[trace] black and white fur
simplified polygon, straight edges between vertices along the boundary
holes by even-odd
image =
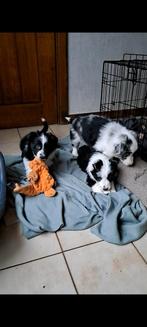
[[[85,143],[90,147],[91,147],[97,151],[103,152],[107,156],[110,158],[115,157],[122,161],[125,165],[129,166],[133,165],[134,159],[134,153],[138,150],[137,136],[135,132],[128,129],[124,126],[118,122],[114,121],[95,115],[89,115],[80,117],[73,119],[70,131],[70,135],[72,146],[73,147],[72,152],[73,156],[77,157],[78,153],[78,149],[81,143],[81,141]],[[71,121],[70,117],[65,117],[69,122]]]
[[[35,157],[46,160],[50,154],[54,152],[58,145],[58,139],[55,135],[50,132],[46,132],[48,131],[48,125],[47,121],[43,118],[41,118],[43,126],[42,130],[34,132],[35,131],[31,132],[22,138],[20,144],[21,153],[24,165],[26,170],[27,175],[30,171],[29,165],[29,161],[33,160]]]
[[[78,153],[77,162],[82,171],[86,172],[87,174],[87,184],[91,187],[93,192],[107,194],[115,191],[115,183],[117,182],[118,172],[118,160],[114,158],[115,159],[110,159],[105,155],[103,153],[92,150],[86,145],[83,146],[82,146],[78,149]]]

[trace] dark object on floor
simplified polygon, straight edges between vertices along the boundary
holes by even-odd
[[[129,118],[127,119],[119,120],[120,123],[127,128],[134,131],[138,133],[140,129],[140,119],[134,118]]]
[[[0,151],[0,220],[4,214],[5,210],[6,198],[6,171],[4,158],[2,153]]]
[[[143,160],[147,162],[147,119],[143,118],[141,122],[141,126],[140,131],[138,135],[139,141],[139,154],[142,160]]]
[[[141,159],[147,162],[147,118],[130,118],[119,122],[123,123],[121,124],[123,125],[129,129],[130,129],[136,132],[138,136],[138,140],[139,148],[137,155],[138,155],[142,158]]]

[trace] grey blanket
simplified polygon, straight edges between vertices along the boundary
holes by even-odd
[[[122,245],[139,239],[147,230],[147,210],[138,198],[127,189],[121,185],[117,185],[117,191],[108,195],[98,194],[94,194],[89,186],[85,184],[86,178],[86,174],[82,172],[78,166],[76,160],[72,159],[69,137],[60,140],[60,147],[56,150],[54,158],[48,165],[53,167],[55,179],[57,183],[56,186],[57,193],[55,197],[47,198],[42,194],[32,197],[23,196],[19,194],[14,194],[16,211],[18,217],[22,225],[23,234],[29,239],[45,231],[54,232],[60,229],[67,230],[81,230],[91,228],[91,232],[95,234],[102,239],[108,242]],[[7,168],[7,184],[10,189],[13,182],[20,182],[25,174],[23,164],[20,157],[5,156],[5,160]]]

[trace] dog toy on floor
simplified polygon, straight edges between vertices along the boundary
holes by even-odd
[[[55,183],[54,179],[49,173],[48,167],[44,162],[43,160],[36,158],[29,162],[29,166],[31,170],[27,177],[29,184],[23,185],[19,185],[17,182],[13,191],[16,192],[24,194],[24,195],[33,196],[34,196],[44,192],[45,196],[50,197],[55,196],[56,192],[53,188],[53,187]]]

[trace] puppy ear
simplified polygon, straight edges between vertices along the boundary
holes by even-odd
[[[116,154],[120,154],[121,152],[121,144],[117,144],[114,146],[114,150]]]
[[[22,152],[22,156],[24,157],[24,156],[30,160],[34,159],[33,158],[33,156],[32,151],[30,146],[32,139],[34,135],[34,132],[32,132],[22,138],[21,142],[20,143],[20,148]]]
[[[118,166],[120,160],[118,158],[112,157],[114,158],[109,159],[109,161],[113,170],[116,170]]]
[[[83,156],[83,158],[87,157],[88,155],[88,157],[92,154],[92,150],[88,147],[90,146],[84,145],[80,147],[79,147],[78,151],[78,155]]]
[[[132,144],[132,140],[131,139],[127,137],[126,143],[127,145],[131,145]]]
[[[92,153],[90,148],[86,145],[82,145],[84,146],[79,147],[78,152],[77,162],[82,171],[84,171],[85,172],[88,165],[89,161],[90,158]]]
[[[115,157],[111,157],[113,158],[109,159],[109,161],[115,164],[118,164],[120,160],[120,159]]]
[[[97,162],[93,164],[94,169],[97,171],[99,171],[101,168],[103,164],[102,160],[98,160]]]
[[[135,137],[136,140],[137,138],[137,133],[135,131],[131,130],[130,129],[130,133]]]
[[[120,155],[127,150],[128,146],[133,142],[129,139],[127,138],[129,137],[125,137],[125,141],[124,143],[124,139],[123,137],[123,141],[118,144],[114,146],[114,150],[117,155]]]

